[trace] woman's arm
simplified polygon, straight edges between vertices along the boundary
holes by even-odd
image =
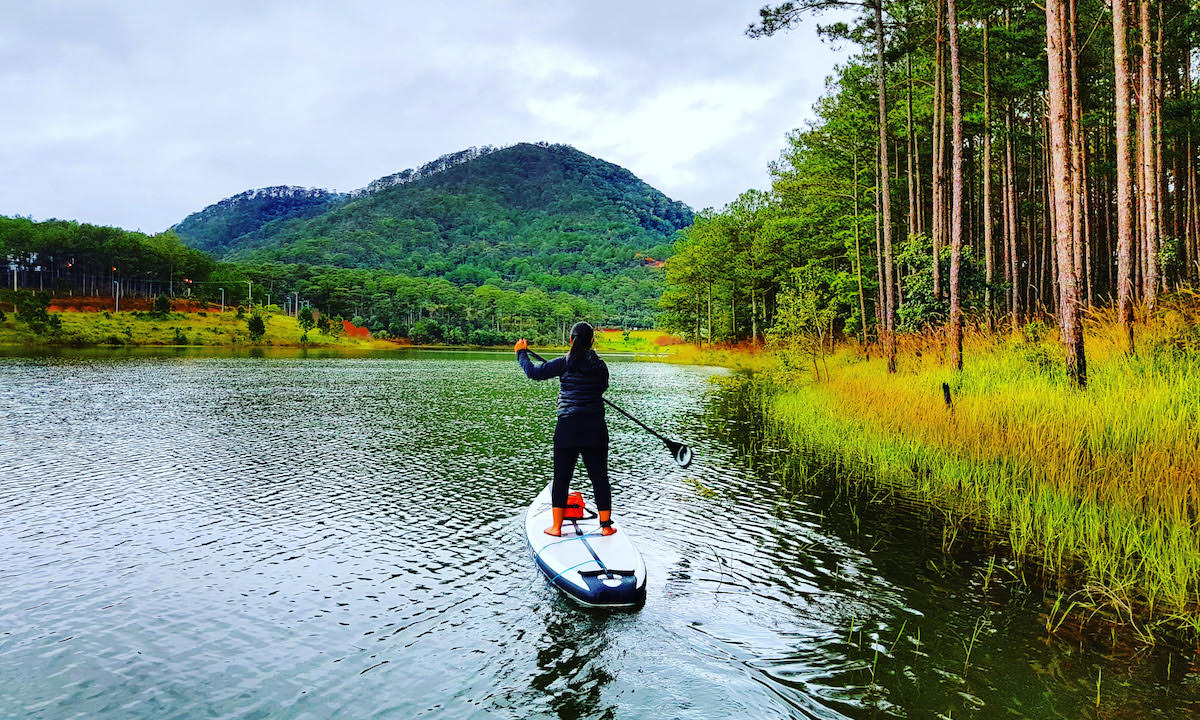
[[[527,350],[522,349],[517,352],[517,360],[528,378],[539,381],[561,376],[565,366],[565,357],[558,357],[550,360],[539,365],[535,365],[529,357]]]

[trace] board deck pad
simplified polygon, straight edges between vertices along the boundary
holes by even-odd
[[[526,535],[538,568],[552,584],[574,601],[589,607],[637,607],[644,603],[646,594],[646,568],[641,555],[626,532],[614,523],[619,532],[603,537],[593,508],[589,506],[586,518],[564,520],[562,527],[562,537],[546,535],[543,530],[552,524],[551,488],[548,484],[532,502],[525,516]]]

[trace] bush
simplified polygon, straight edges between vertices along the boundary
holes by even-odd
[[[1149,346],[1150,356],[1156,367],[1165,369],[1178,362],[1192,362],[1200,358],[1200,325],[1196,324],[1194,318],[1180,312],[1168,310],[1163,313],[1160,333],[1152,339]]]
[[[155,300],[153,307],[153,313],[158,316],[162,317],[167,315],[172,312],[173,308],[169,298],[164,295],[160,295]]]
[[[436,320],[430,319],[421,319],[410,328],[409,337],[413,342],[420,343],[436,342],[441,340],[443,336],[443,330],[440,324]]]
[[[473,345],[489,346],[494,345],[505,345],[509,344],[509,339],[504,335],[489,329],[477,329],[469,332],[469,343]]]
[[[445,341],[451,344],[459,345],[466,344],[467,337],[465,332],[460,327],[454,327],[445,334]]]
[[[262,317],[256,314],[251,317],[248,321],[248,327],[251,339],[255,341],[261,340],[266,331],[265,323]]]
[[[343,333],[343,319],[340,315],[329,319],[329,327],[327,332],[331,336],[336,337]]]
[[[172,344],[177,345],[189,345],[188,340],[186,335],[178,328],[174,328],[174,336],[172,340]]]
[[[1027,345],[1024,349],[1024,357],[1027,362],[1034,367],[1038,374],[1056,380],[1065,382],[1067,378],[1065,359],[1062,352],[1045,344],[1038,343]]]
[[[302,307],[298,314],[298,323],[304,332],[304,336],[303,340],[307,341],[307,332],[315,327],[316,321],[311,307]]]
[[[61,318],[47,312],[52,296],[48,293],[18,290],[14,291],[5,290],[0,293],[0,297],[3,301],[12,303],[16,311],[17,318],[22,321],[36,334],[42,334],[47,332],[58,333],[61,329]]]
[[[0,299],[13,304],[17,317],[28,324],[40,323],[44,324],[50,319],[47,311],[51,298],[49,294],[22,290],[5,290],[0,295]]]
[[[245,307],[241,305],[238,305],[236,311],[236,318],[240,320],[245,318]]]
[[[938,261],[941,286],[940,295],[933,281],[932,261],[933,257],[931,240],[923,234],[915,234],[900,243],[896,258],[896,264],[914,267],[918,269],[902,279],[904,301],[897,309],[898,329],[903,332],[918,333],[930,327],[939,328],[947,324],[949,313],[949,294],[948,289],[951,249],[948,243],[941,248]],[[969,247],[964,247],[960,276],[960,292],[964,302],[982,296],[986,285],[983,267],[973,257]],[[974,308],[964,305],[963,312],[970,313]],[[999,286],[994,285],[992,290],[998,290]]]

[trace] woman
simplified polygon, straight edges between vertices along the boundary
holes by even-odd
[[[535,365],[529,356],[527,340],[521,338],[514,347],[519,364],[530,379],[541,381],[560,376],[560,385],[553,453],[552,526],[544,530],[547,535],[560,536],[566,508],[570,482],[580,455],[593,485],[595,502],[603,535],[610,535],[616,532],[611,520],[611,490],[607,472],[609,436],[605,418],[603,395],[609,384],[609,373],[606,365],[593,350],[594,330],[587,322],[578,322],[571,328],[570,349],[566,356]]]

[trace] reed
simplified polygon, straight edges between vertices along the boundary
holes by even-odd
[[[1077,390],[1067,381],[1058,345],[1037,325],[1018,338],[975,332],[966,342],[966,368],[954,372],[937,337],[909,338],[897,375],[888,375],[883,357],[869,357],[859,348],[842,348],[831,357],[820,381],[799,372],[786,352],[760,377],[768,391],[760,395],[769,417],[797,445],[837,453],[872,467],[872,479],[896,493],[971,518],[1005,537],[1016,557],[1030,560],[1084,590],[1092,606],[1104,605],[1135,624],[1149,622],[1196,628],[1200,619],[1200,361],[1194,321],[1185,310],[1169,308],[1141,331],[1136,355],[1124,354],[1118,328],[1105,316],[1092,316],[1087,337],[1090,377],[1088,389]],[[951,406],[944,401],[942,383],[950,385]]]

